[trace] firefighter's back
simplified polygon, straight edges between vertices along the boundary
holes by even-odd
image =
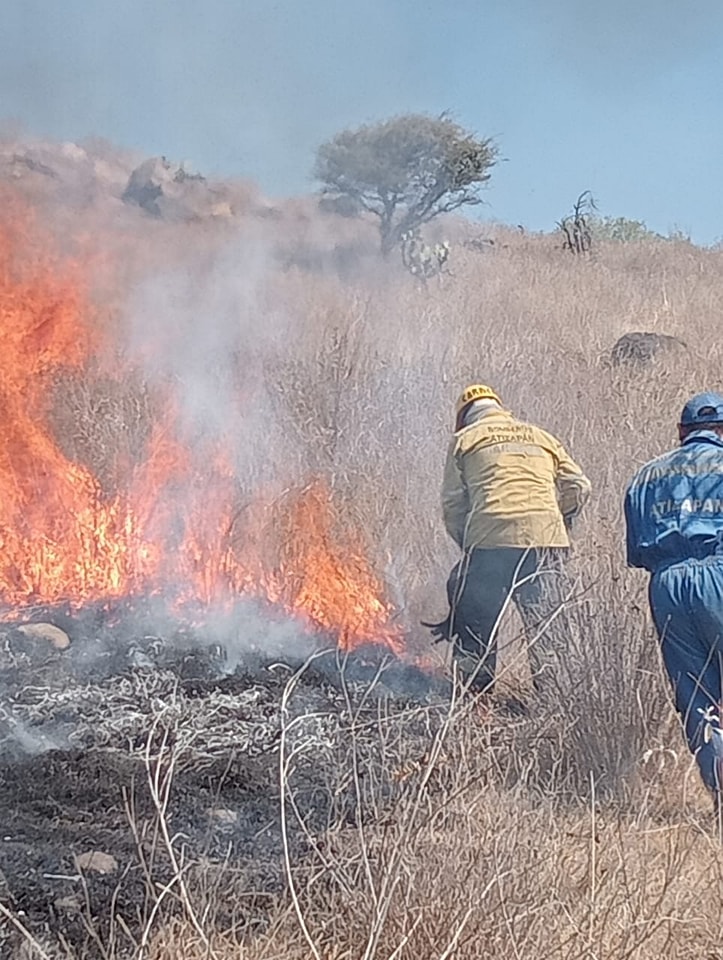
[[[493,547],[503,546],[522,547],[566,547],[569,542],[558,500],[556,484],[557,470],[557,441],[538,427],[518,420],[506,411],[500,409],[457,432],[457,457],[470,497],[470,510],[466,540],[468,546]]]

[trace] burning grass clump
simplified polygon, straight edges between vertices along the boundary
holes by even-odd
[[[53,387],[53,400],[49,413],[49,424],[63,454],[71,461],[83,465],[96,479],[104,496],[113,497],[126,489],[134,469],[148,458],[154,422],[159,418],[158,404],[150,394],[147,384],[135,372],[121,381],[88,369],[79,374],[66,371],[58,373]]]

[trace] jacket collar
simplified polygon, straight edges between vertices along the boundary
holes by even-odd
[[[463,431],[477,424],[481,421],[497,417],[501,417],[505,419],[511,419],[511,412],[500,406],[495,406],[475,411],[472,413],[458,432]]]
[[[702,429],[690,433],[681,443],[681,448],[696,443],[703,443],[723,447],[723,438],[713,431]]]

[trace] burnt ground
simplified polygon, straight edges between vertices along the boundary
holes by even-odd
[[[222,875],[237,893],[225,906],[217,899],[214,923],[240,930],[264,921],[264,900],[284,889],[279,771],[284,727],[284,757],[290,756],[288,786],[298,815],[287,818],[290,856],[302,860],[310,842],[330,828],[353,824],[360,797],[347,777],[351,723],[373,726],[390,714],[407,717],[403,749],[422,751],[429,736],[430,715],[447,696],[443,684],[373,648],[342,661],[333,650],[324,650],[301,671],[302,661],[288,656],[271,659],[251,650],[230,659],[223,645],[205,643],[202,631],[171,631],[164,637],[144,631],[142,623],[75,622],[58,611],[51,617],[43,610],[35,619],[51,620],[71,633],[71,647],[62,651],[37,638],[31,640],[6,623],[0,633],[0,899],[48,950],[66,942],[80,956],[90,944],[92,956],[114,937],[117,954],[135,949],[160,890],[176,875],[178,865],[202,865],[206,885]],[[383,738],[370,738],[368,744],[354,743],[370,782],[393,802],[394,784],[385,765]],[[0,955],[16,947],[22,937],[8,924],[0,924]],[[157,918],[179,908],[176,885]],[[84,863],[83,854],[106,854],[113,860]],[[166,824],[170,845],[158,830]]]

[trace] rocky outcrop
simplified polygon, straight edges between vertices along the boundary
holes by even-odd
[[[202,175],[188,173],[182,165],[175,164],[163,157],[154,157],[146,160],[133,170],[121,198],[127,204],[136,205],[155,218],[171,221],[179,221],[215,217],[228,218],[234,215],[229,195],[223,186],[212,186]]]

